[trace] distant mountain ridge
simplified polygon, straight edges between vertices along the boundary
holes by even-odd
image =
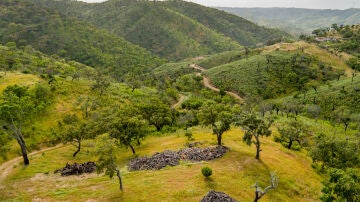
[[[294,33],[311,33],[314,29],[318,29],[320,27],[330,27],[333,23],[340,24],[349,25],[356,24],[360,24],[360,9],[355,8],[344,10],[318,9],[289,8],[240,8],[220,7],[217,9],[220,9],[237,15],[253,21],[260,25],[278,28]]]
[[[127,40],[144,48],[159,56],[172,60],[177,60],[200,55],[217,53],[225,51],[242,49],[242,46],[255,46],[267,43],[289,35],[279,30],[271,29],[259,26],[249,21],[232,14],[212,8],[206,7],[193,3],[182,1],[154,1],[112,0],[101,3],[93,4],[68,0],[59,1],[47,0],[31,0],[35,3],[52,8],[68,16],[75,17],[123,37]]]

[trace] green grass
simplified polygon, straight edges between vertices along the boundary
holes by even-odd
[[[216,86],[236,92],[243,96],[259,96],[265,99],[278,97],[287,95],[300,89],[307,85],[307,83],[314,81],[320,84],[335,79],[338,73],[343,72],[350,76],[351,71],[343,59],[325,51],[319,48],[314,45],[301,42],[295,43],[284,43],[275,45],[252,51],[248,57],[243,57],[236,59],[231,59],[235,54],[231,52],[217,55],[203,60],[198,63],[212,67],[205,72],[209,77],[212,83]],[[325,69],[321,69],[319,64],[323,64]],[[270,57],[271,62],[267,65],[268,57]],[[221,65],[213,67],[212,63]],[[262,53],[256,55],[257,51]],[[227,59],[231,62],[226,63]],[[304,48],[303,52],[300,48]]]
[[[304,106],[309,105],[313,105],[313,99],[316,98],[317,105],[321,107],[321,115],[325,115],[329,116],[332,112],[332,102],[336,104],[335,111],[341,107],[345,107],[351,110],[352,115],[360,112],[359,99],[360,99],[358,90],[360,83],[360,77],[356,75],[353,79],[349,77],[343,77],[338,81],[336,80],[330,81],[323,85],[319,86],[316,93],[313,89],[309,89],[305,94],[304,93],[298,94],[300,93],[295,94],[282,98],[274,99],[281,103],[295,102],[300,104]]]
[[[31,74],[24,74],[17,72],[7,72],[5,76],[5,73],[0,71],[0,92],[1,92],[8,86],[18,84],[16,85],[27,86],[32,86],[34,85],[41,80],[38,76]]]
[[[78,98],[86,96],[90,96],[94,94],[90,89],[93,81],[83,79],[72,81],[57,77],[56,88],[54,92],[54,98],[51,105],[34,119],[30,127],[23,129],[23,131],[26,136],[26,143],[30,152],[38,149],[44,146],[50,146],[54,139],[53,135],[51,133],[51,128],[57,128],[59,122],[66,114],[73,113],[80,113],[80,107],[78,103]],[[157,93],[155,89],[143,87],[132,92],[130,88],[125,84],[117,83],[113,83],[110,88],[101,99],[102,104],[107,103],[116,103],[137,102],[145,98],[153,97]],[[31,88],[37,83],[41,83],[46,84],[47,81],[33,74],[25,74],[17,72],[8,72],[6,76],[0,79],[0,92],[8,86],[16,84],[21,85],[28,86]],[[20,151],[18,144],[15,140],[12,140],[5,145],[11,149],[5,154],[5,158],[0,158],[0,163],[4,163],[7,159],[11,159],[18,155]],[[0,72],[1,76],[4,73]]]
[[[0,200],[32,200],[36,198],[49,201],[62,200],[82,201],[89,200],[151,201],[198,201],[211,189],[225,192],[238,200],[245,201],[252,201],[254,191],[251,186],[257,181],[263,186],[268,186],[270,171],[275,171],[280,179],[278,189],[270,191],[263,200],[280,201],[317,201],[321,187],[321,178],[311,169],[311,161],[304,152],[296,152],[287,150],[279,144],[273,142],[271,137],[263,139],[263,151],[261,155],[262,161],[255,160],[255,148],[246,145],[241,141],[242,131],[238,129],[234,129],[224,135],[224,142],[226,146],[230,147],[230,151],[223,158],[209,162],[191,163],[182,162],[179,166],[165,168],[158,171],[144,171],[128,172],[126,166],[128,160],[132,158],[131,151],[124,148],[120,150],[118,155],[125,188],[123,193],[119,192],[117,179],[110,180],[107,176],[93,174],[80,176],[62,177],[51,172],[63,166],[68,162],[80,162],[96,159],[92,154],[94,142],[88,141],[83,149],[76,158],[71,157],[73,146],[67,146],[32,157],[30,166],[25,168],[18,164],[11,174],[6,180],[4,186],[0,191]],[[149,136],[137,150],[139,156],[150,155],[156,152],[168,149],[176,150],[185,146],[186,138],[180,132],[160,137]],[[203,141],[207,145],[213,145],[216,141],[210,130],[201,128],[193,128],[193,133],[196,141]],[[213,174],[208,180],[201,175],[201,168],[206,165],[213,169]]]
[[[348,54],[344,53],[343,52],[341,57],[333,54],[317,46],[318,45],[308,43],[304,41],[298,41],[300,42],[290,43],[284,43],[276,44],[271,46],[267,46],[261,49],[264,55],[272,52],[277,49],[279,50],[288,51],[293,51],[298,50],[303,48],[304,52],[315,57],[324,64],[324,65],[333,67],[334,69],[339,70],[345,71],[348,75],[352,72],[351,68],[346,64],[346,60],[350,57]]]
[[[205,58],[199,62],[198,61],[198,65],[206,69],[210,69],[210,68],[218,66],[232,62],[244,58],[244,51],[229,51],[218,54],[212,55],[208,57]]]

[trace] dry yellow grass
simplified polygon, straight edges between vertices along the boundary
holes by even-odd
[[[340,70],[344,70],[347,75],[352,75],[350,74],[354,71],[346,64],[346,62],[350,57],[349,55],[345,53],[341,53],[341,57],[335,55],[325,50],[320,48],[314,44],[312,44],[302,41],[298,41],[300,42],[290,43],[283,43],[275,44],[271,46],[267,46],[262,49],[262,53],[265,54],[273,51],[277,49],[285,51],[293,51],[300,50],[302,47],[304,50],[304,52],[315,57],[316,57],[326,65],[331,66],[335,69]]]
[[[7,86],[11,85],[15,85],[15,84],[23,86],[32,86],[34,85],[41,80],[39,77],[32,74],[25,74],[18,72],[7,72],[5,76],[4,72],[0,72],[0,77],[1,75],[0,82],[0,92],[2,92]]]
[[[0,200],[37,200],[56,201],[60,200],[73,201],[101,201],[105,200],[128,201],[198,201],[211,189],[225,192],[240,201],[253,201],[254,190],[251,186],[257,181],[263,186],[267,186],[270,172],[275,171],[280,179],[278,189],[270,191],[262,200],[267,201],[317,201],[320,194],[321,184],[321,177],[316,174],[311,167],[311,160],[307,157],[305,152],[296,152],[287,150],[272,141],[271,137],[262,139],[263,140],[261,157],[262,161],[255,160],[255,148],[245,145],[241,139],[242,133],[241,129],[233,129],[224,135],[224,144],[231,149],[223,158],[214,161],[197,163],[183,162],[178,166],[165,168],[159,171],[149,171],[127,172],[126,164],[132,156],[130,150],[122,149],[119,155],[121,169],[123,177],[125,189],[123,193],[119,192],[117,179],[110,180],[105,176],[95,174],[71,177],[61,177],[51,173],[57,168],[64,166],[66,162],[94,160],[92,153],[94,143],[89,141],[79,155],[75,159],[71,157],[73,147],[69,146],[50,151],[31,159],[31,165],[25,168],[19,165],[15,168],[0,190]],[[155,152],[170,149],[175,150],[184,146],[186,140],[181,132],[161,137],[148,137],[137,150],[139,155],[150,155]],[[196,141],[202,141],[207,145],[215,143],[215,138],[208,129],[196,128],[192,131]],[[206,165],[213,169],[213,174],[207,181],[201,174],[200,169]]]

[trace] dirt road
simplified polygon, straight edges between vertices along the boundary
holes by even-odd
[[[214,91],[218,92],[221,90],[211,84],[210,79],[207,77],[206,77],[200,73],[195,74],[198,76],[202,76],[203,78],[203,82],[204,86]],[[226,93],[236,99],[241,102],[244,102],[244,99],[240,97],[240,96],[233,92],[226,91]],[[202,72],[206,70],[206,69],[200,66],[195,64],[191,64],[190,67],[194,69],[199,70]]]
[[[0,183],[9,175],[14,168],[14,166],[20,162],[24,161],[23,160],[22,155],[21,157],[17,157],[0,165]],[[29,158],[38,154],[40,154],[44,152],[56,149],[65,146],[61,144],[54,147],[47,148],[37,151],[33,152],[29,154],[28,155]]]
[[[178,108],[186,99],[188,97],[182,94],[180,94],[180,98],[179,98],[178,102],[172,105],[171,108],[175,109]]]

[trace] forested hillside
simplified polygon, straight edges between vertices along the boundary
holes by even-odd
[[[332,25],[326,28],[318,27],[310,35],[302,34],[299,41],[287,40],[288,35],[276,30],[260,27],[242,18],[214,9],[183,1],[151,1],[111,0],[104,3],[92,4],[69,0],[62,1],[44,0],[0,0],[0,201],[214,201],[256,201],[260,199],[266,201],[360,201],[360,84],[359,25]]]
[[[122,37],[151,51],[159,56],[175,60],[199,55],[216,53],[224,51],[240,49],[241,45],[246,46],[254,46],[278,40],[288,35],[281,31],[258,26],[242,18],[214,9],[183,1],[138,1],[112,0],[98,4],[91,4],[69,1],[61,1],[43,0],[37,2],[50,7],[64,13],[81,19],[108,30]]]
[[[5,43],[11,41],[16,43],[18,47],[29,45],[49,55],[56,54],[59,56],[67,58],[107,71],[113,72],[120,76],[127,72],[132,71],[146,72],[163,61],[153,56],[146,50],[128,42],[124,39],[115,35],[73,18],[69,18],[60,13],[31,3],[27,1],[17,1],[5,0],[0,2],[0,7],[3,11],[0,20],[0,42]]]
[[[270,27],[279,28],[288,32],[300,34],[301,33],[311,33],[315,29],[329,27],[333,24],[341,24],[345,25],[360,24],[360,9],[335,10],[326,9],[322,10],[318,9],[285,8],[230,8],[222,7],[221,9],[253,21],[261,25]]]

